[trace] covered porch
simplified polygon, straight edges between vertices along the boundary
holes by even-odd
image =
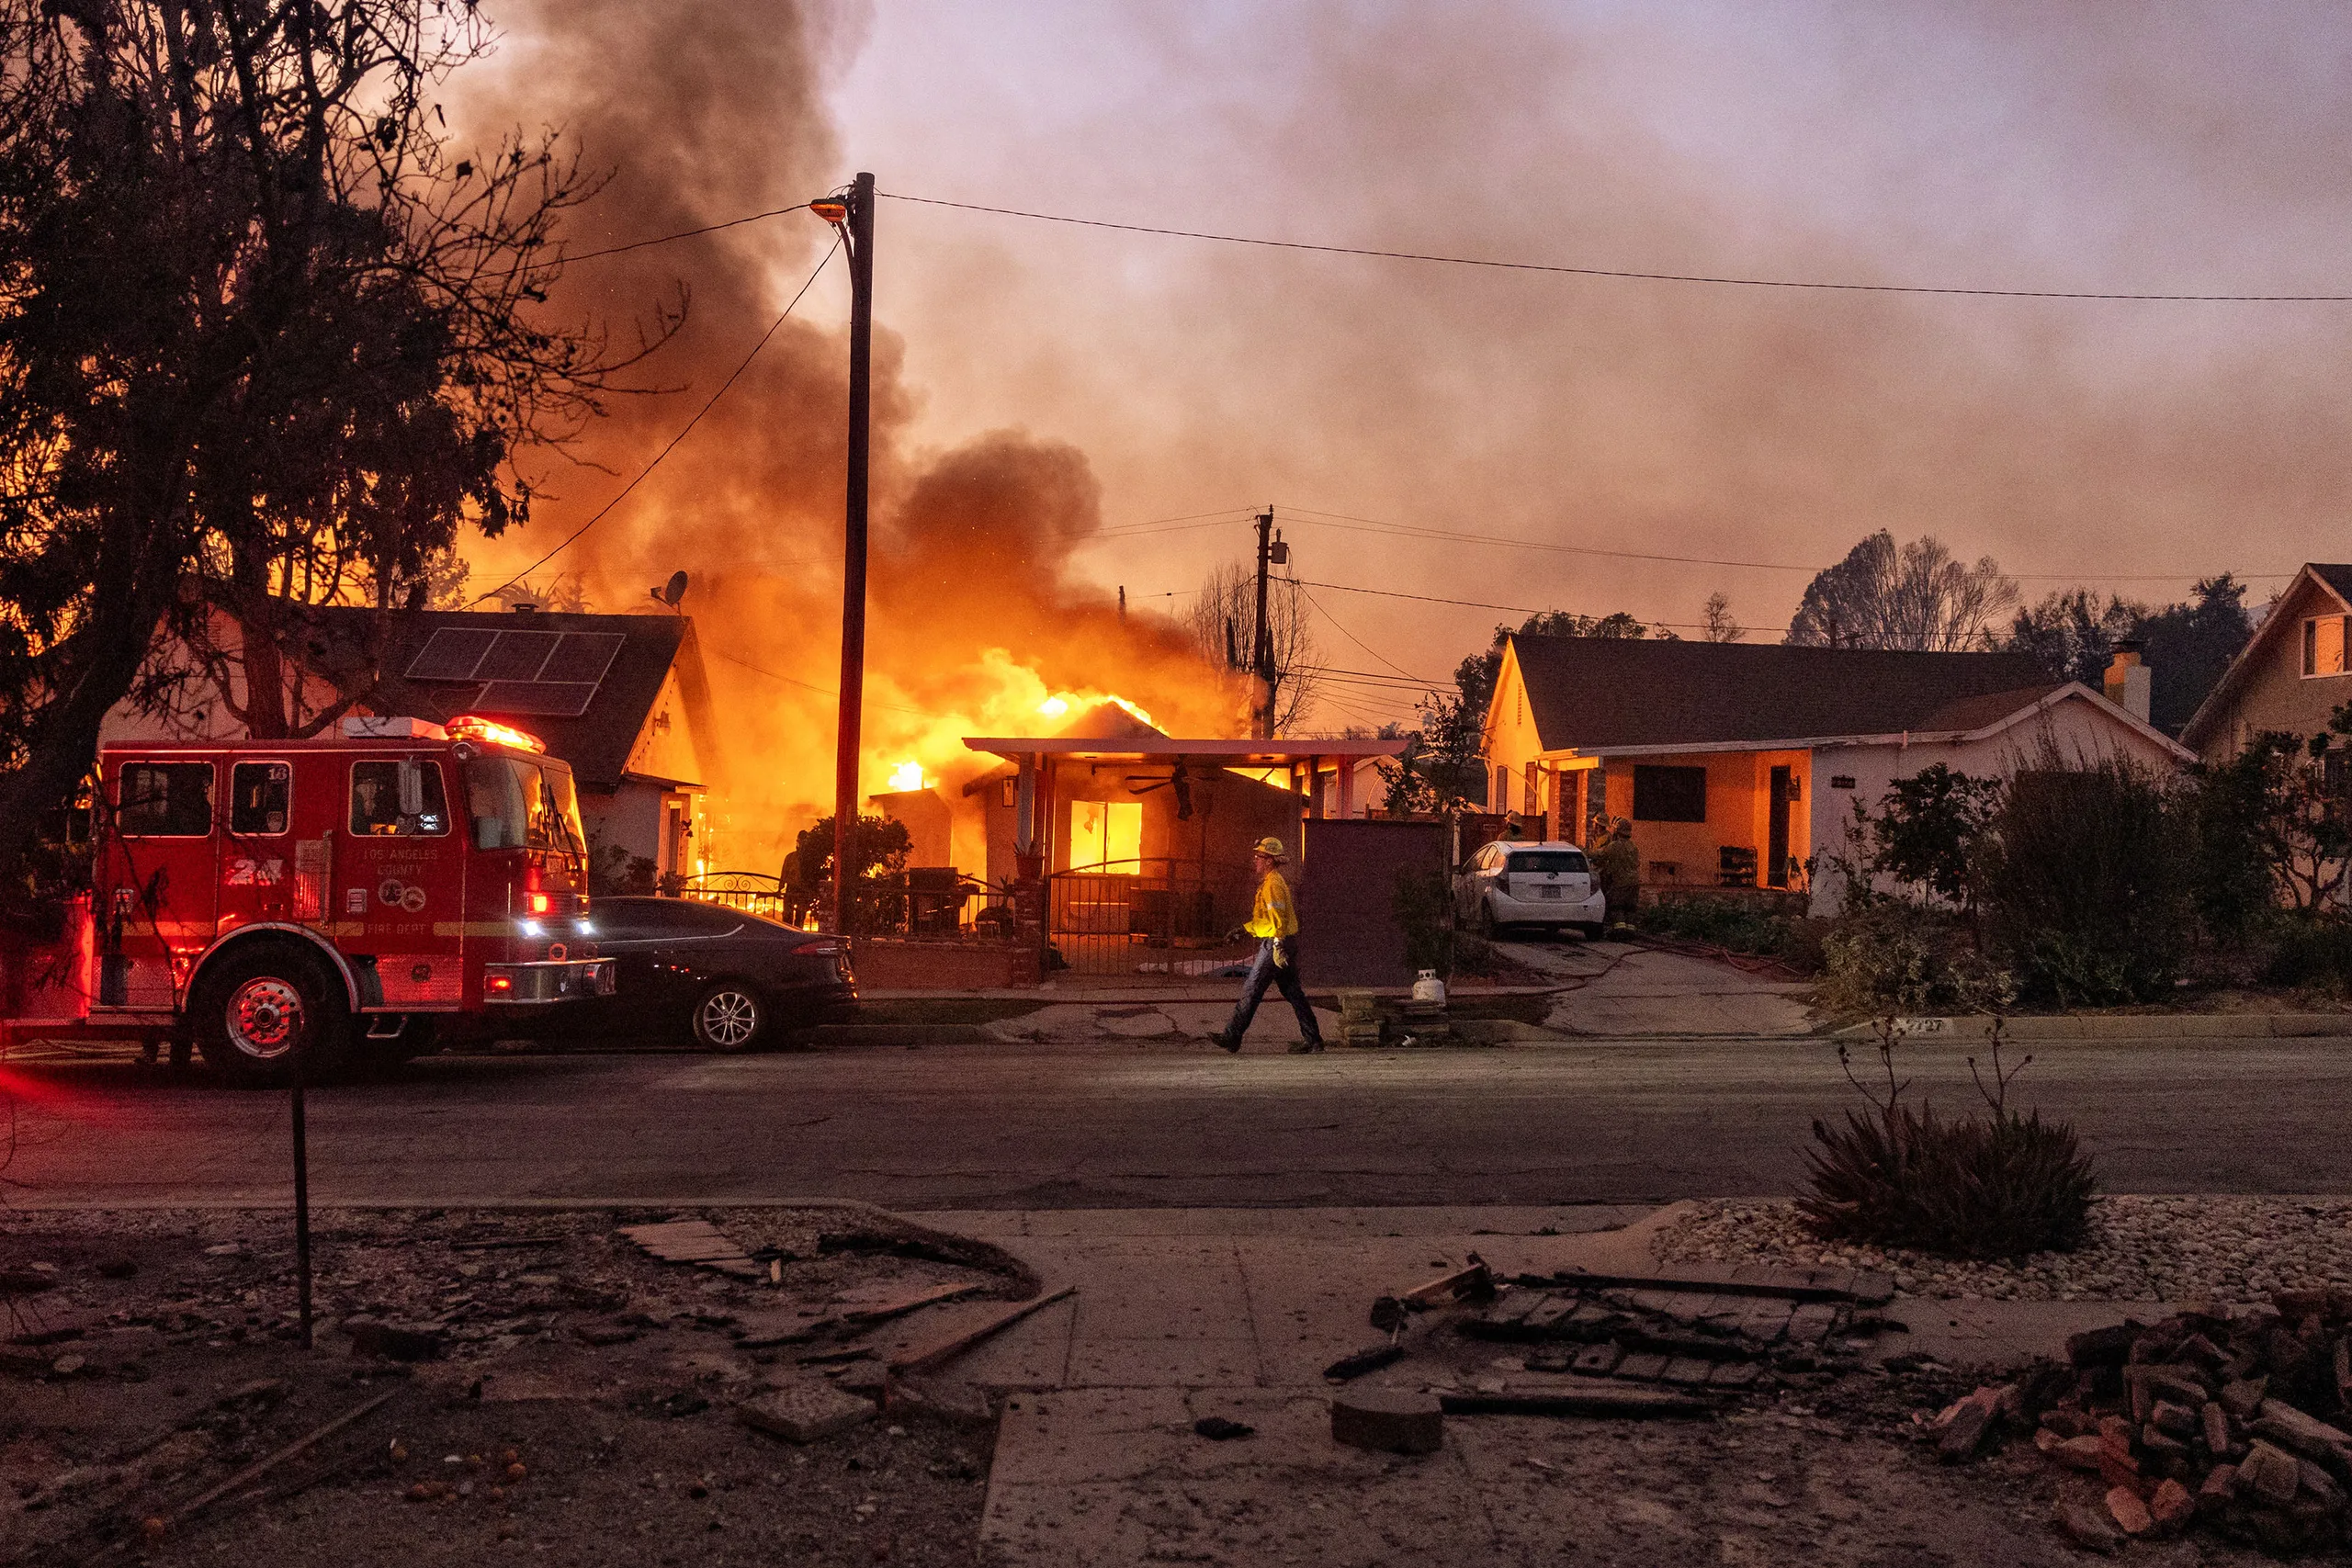
[[[1018,939],[1035,942],[1046,969],[1089,975],[1194,976],[1215,973],[1240,953],[1223,935],[1246,919],[1255,889],[1250,850],[1264,836],[1283,840],[1304,900],[1317,879],[1315,857],[1339,840],[1304,830],[1306,824],[1361,817],[1355,784],[1362,761],[1400,753],[1403,741],[1373,739],[1292,741],[1145,736],[973,737],[965,745],[1005,763],[965,787],[984,816],[988,883],[1011,889]]]
[[[1687,750],[1655,747],[1602,748],[1546,752],[1526,766],[1531,811],[1544,816],[1546,837],[1570,840],[1597,850],[1623,822],[1630,830],[1645,888],[1804,889],[1815,845],[1806,801],[1814,761],[1810,749],[1776,746]]]

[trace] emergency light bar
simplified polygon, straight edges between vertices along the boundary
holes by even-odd
[[[450,719],[444,728],[448,738],[498,745],[541,753],[546,751],[545,744],[536,737],[513,728],[476,715],[465,715]]]

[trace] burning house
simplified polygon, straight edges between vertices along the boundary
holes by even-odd
[[[861,972],[879,986],[905,961],[907,983],[1023,983],[1055,966],[1103,976],[1205,974],[1233,960],[1224,934],[1246,918],[1254,891],[1250,848],[1269,835],[1296,848],[1302,907],[1318,931],[1360,931],[1349,949],[1377,982],[1393,983],[1401,965],[1387,915],[1399,855],[1442,863],[1434,825],[1365,821],[1354,795],[1359,763],[1399,752],[1401,740],[1282,740],[1167,736],[1136,705],[1112,697],[1081,707],[1057,696],[1042,705],[1039,717],[1062,721],[1043,734],[965,737],[963,743],[982,766],[958,783],[895,789],[871,796],[870,808],[907,824],[914,848],[906,882],[905,940],[922,952],[869,942],[861,952]],[[1352,977],[1331,967],[1338,956],[1317,954],[1318,976],[1327,980]]]

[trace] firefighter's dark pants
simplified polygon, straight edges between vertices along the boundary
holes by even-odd
[[[1299,973],[1299,939],[1295,936],[1278,940],[1285,964],[1275,963],[1277,940],[1262,939],[1224,1037],[1237,1042],[1245,1034],[1269,986],[1277,986],[1295,1014],[1304,1042],[1313,1046],[1321,1044],[1318,1024],[1305,992]]]

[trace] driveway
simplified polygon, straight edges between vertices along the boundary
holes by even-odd
[[[1561,1033],[1602,1038],[1786,1037],[1811,1033],[1817,1023],[1807,1004],[1810,986],[1759,977],[1727,963],[1619,942],[1555,939],[1502,942],[1507,956],[1558,983],[1578,985],[1557,1000],[1544,1024]]]

